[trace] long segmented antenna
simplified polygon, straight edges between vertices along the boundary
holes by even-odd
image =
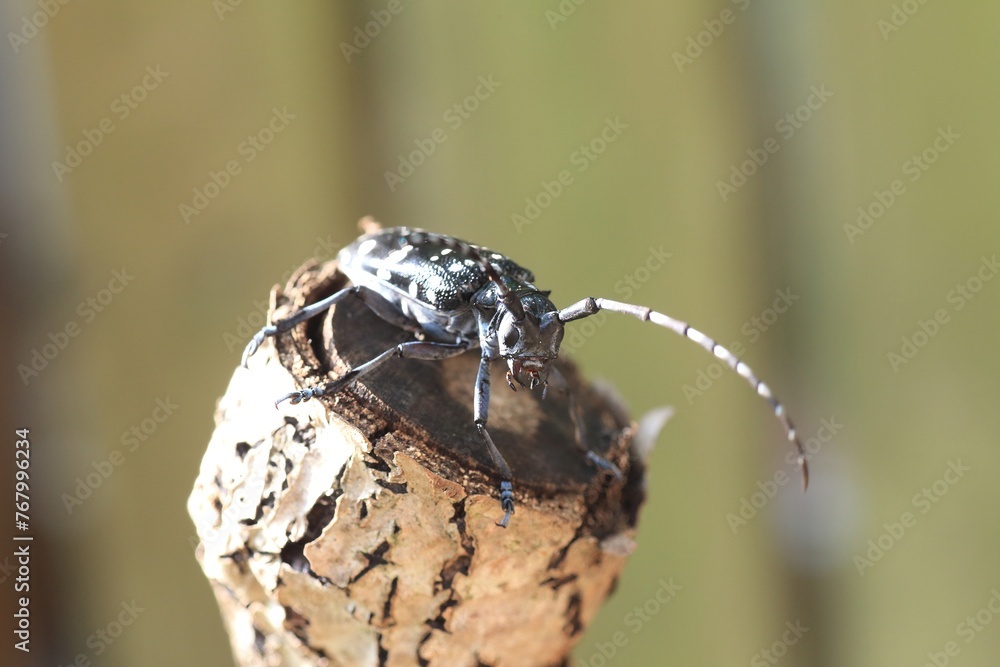
[[[807,490],[809,481],[808,463],[804,449],[793,424],[786,414],[784,407],[775,397],[768,385],[758,379],[750,367],[738,358],[733,353],[710,337],[684,322],[648,308],[601,298],[586,298],[559,311],[559,320],[566,322],[587,317],[603,310],[627,314],[644,321],[648,321],[668,329],[696,343],[724,362],[738,374],[749,382],[757,394],[766,400],[772,408],[775,415],[784,428],[788,439],[794,446],[798,454],[798,461],[803,477],[803,488]]]
[[[519,296],[507,287],[491,263],[481,255],[476,248],[458,239],[449,236],[422,231],[409,233],[403,237],[410,243],[417,246],[427,238],[450,248],[476,262],[487,276],[497,287],[500,293],[502,303],[511,314],[516,322],[524,319],[524,312]]]

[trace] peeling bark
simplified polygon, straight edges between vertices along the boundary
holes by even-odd
[[[350,300],[260,348],[247,369],[238,368],[217,407],[216,426],[188,505],[201,541],[197,557],[214,588],[238,665],[322,665],[356,667],[427,665],[431,667],[561,665],[615,584],[630,551],[644,484],[644,464],[629,446],[633,427],[614,398],[585,384],[567,361],[558,363],[582,408],[586,444],[622,468],[623,479],[591,467],[576,444],[567,399],[556,396],[541,400],[539,391],[509,392],[498,367],[490,409],[490,429],[513,470],[516,511],[507,530],[495,525],[502,514],[496,491],[499,481],[472,422],[472,393],[478,358],[475,352],[437,363],[397,359],[337,395],[274,409],[275,398],[297,388],[318,385],[411,336],[376,318],[362,303]],[[270,319],[279,319],[345,285],[333,262],[306,265],[272,295]]]

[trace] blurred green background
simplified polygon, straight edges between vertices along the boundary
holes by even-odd
[[[811,489],[803,496],[779,428],[762,402],[731,372],[719,377],[705,352],[663,331],[622,318],[568,344],[588,374],[613,382],[637,417],[658,405],[677,407],[653,454],[637,549],[612,597],[577,647],[579,665],[988,665],[1000,654],[1000,486],[990,480],[998,468],[998,304],[1000,90],[996,71],[1000,6],[991,3],[849,2],[517,3],[183,1],[155,3],[7,1],[0,12],[0,238],[3,462],[2,498],[12,498],[14,428],[32,428],[32,654],[15,653],[8,632],[0,653],[2,664],[223,665],[232,663],[214,598],[196,563],[185,502],[213,427],[213,411],[272,287],[309,257],[328,258],[355,237],[360,216],[446,232],[497,248],[532,269],[560,306],[589,295],[628,299],[685,319],[731,345],[771,384],[813,447]],[[14,573],[10,544],[0,549],[4,618],[10,619]],[[682,589],[666,606],[655,603],[657,589],[671,580]]]

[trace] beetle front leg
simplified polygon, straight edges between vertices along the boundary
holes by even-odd
[[[500,472],[502,479],[500,486],[500,502],[505,514],[501,521],[496,524],[501,527],[507,527],[511,516],[514,512],[514,502],[510,468],[495,445],[487,429],[490,388],[490,366],[491,358],[484,355],[481,360],[476,382],[474,401],[475,424],[486,445],[495,468]]]

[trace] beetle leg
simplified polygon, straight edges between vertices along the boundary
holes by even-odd
[[[444,343],[420,341],[408,341],[400,344],[349,371],[339,378],[324,385],[300,390],[287,394],[276,401],[275,406],[286,400],[290,400],[293,405],[319,396],[335,394],[380,366],[393,357],[427,360],[440,360],[459,355],[469,349],[470,343]]]
[[[556,392],[567,396],[569,403],[569,411],[574,429],[574,442],[592,464],[599,469],[611,471],[617,479],[622,479],[622,473],[616,465],[588,447],[585,441],[585,430],[580,406],[576,399],[574,394],[569,388],[563,376],[555,366],[550,366],[546,389],[550,387]]]
[[[505,515],[496,525],[506,528],[514,511],[514,502],[510,468],[495,445],[487,429],[488,413],[490,390],[490,366],[491,358],[484,355],[481,360],[476,382],[474,401],[475,424],[486,445],[494,466],[500,473],[502,480],[500,486],[500,502]]]
[[[242,359],[242,366],[246,368],[248,358],[253,355],[266,338],[288,331],[296,325],[324,312],[348,296],[353,295],[361,299],[370,310],[383,320],[403,330],[413,332],[420,331],[419,327],[401,313],[381,295],[371,288],[361,285],[353,285],[302,309],[285,319],[264,327],[252,338],[245,348]]]
[[[246,369],[249,357],[253,355],[266,338],[285,332],[297,325],[327,310],[338,302],[351,295],[357,294],[365,288],[358,286],[352,286],[341,290],[326,298],[303,308],[289,317],[262,328],[248,343],[243,353],[241,364]]]

